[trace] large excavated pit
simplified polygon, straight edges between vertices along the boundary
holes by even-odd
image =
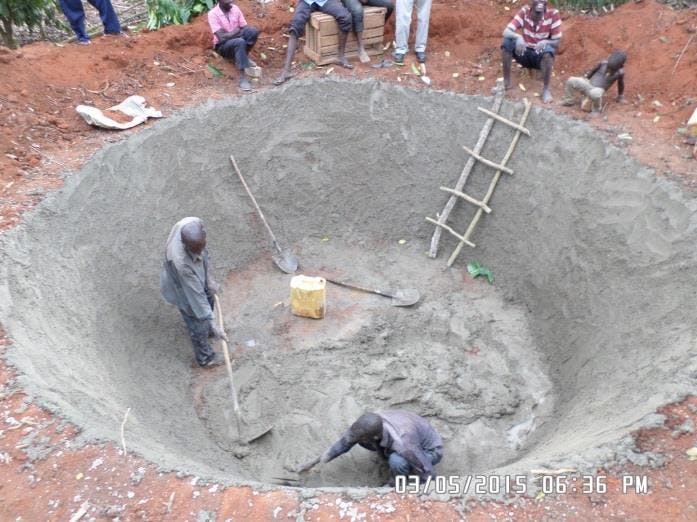
[[[491,100],[437,92],[416,92],[375,82],[301,81],[254,96],[223,101],[181,113],[104,150],[1,241],[0,320],[14,341],[6,357],[18,368],[20,384],[42,402],[82,428],[86,439],[118,440],[125,411],[131,408],[125,434],[129,448],[162,466],[230,483],[268,483],[327,448],[362,411],[404,407],[425,416],[444,437],[446,455],[436,471],[448,475],[526,471],[546,464],[591,467],[618,451],[616,443],[662,404],[696,389],[697,357],[695,316],[697,267],[695,200],[626,156],[586,126],[534,108],[527,123],[533,137],[522,138],[509,164],[516,174],[501,181],[492,201],[493,213],[483,219],[473,238],[478,248],[466,248],[452,269],[443,269],[455,241],[444,233],[438,260],[426,257],[433,228],[424,218],[439,213],[448,197],[437,187],[454,185],[467,159],[461,145],[473,146],[486,119],[476,106],[490,107]],[[236,442],[226,371],[194,369],[191,346],[179,314],[160,299],[158,281],[166,237],[174,222],[191,214],[205,219],[215,275],[223,285],[222,306],[234,351],[234,366],[247,433],[273,423],[274,431],[250,445]],[[418,288],[423,298],[415,308],[395,308],[384,298],[330,286],[325,320],[292,317],[288,307],[289,277],[272,267],[269,240],[228,160],[232,152],[280,239],[298,253],[304,273],[330,275],[370,286]],[[357,448],[302,481],[303,487],[384,485],[387,470],[372,453]],[[511,140],[512,131],[497,122],[483,154],[500,160]],[[482,197],[493,172],[478,164],[470,177],[466,192]],[[471,279],[464,266],[475,259],[493,270],[496,284]],[[463,231],[474,212],[460,202],[450,221]],[[516,120],[523,107],[505,103],[501,114]]]

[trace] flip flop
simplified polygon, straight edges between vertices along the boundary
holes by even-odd
[[[337,65],[346,69],[353,69],[354,67],[349,61],[345,59],[342,61],[343,60],[338,60],[334,63]]]
[[[372,65],[372,68],[380,69],[383,68],[391,68],[394,64],[394,62],[390,60],[386,59],[375,65]]]

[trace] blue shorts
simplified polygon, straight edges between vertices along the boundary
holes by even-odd
[[[525,68],[536,69],[540,69],[542,59],[545,54],[551,54],[554,58],[556,50],[552,45],[546,45],[542,52],[538,52],[533,48],[527,47],[524,54],[522,56],[518,56],[515,52],[516,38],[504,38],[501,47],[504,50],[510,51],[512,53],[514,60]]]

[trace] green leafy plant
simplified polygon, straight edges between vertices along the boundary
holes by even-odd
[[[467,264],[467,269],[470,274],[475,278],[479,276],[485,276],[489,284],[493,284],[494,280],[493,274],[489,268],[483,265],[476,261],[474,261]]]
[[[214,77],[219,78],[220,78],[224,77],[224,73],[217,67],[216,66],[211,64],[207,64],[207,67],[209,71]]]
[[[609,12],[618,6],[626,2],[628,0],[554,0],[549,4],[556,8],[574,11],[580,11],[584,13],[591,12],[596,13]]]
[[[148,14],[148,21],[147,28],[151,30],[155,30],[168,25],[180,25],[188,23],[191,18],[209,10],[216,4],[215,0],[147,0]]]
[[[13,26],[25,26],[31,30],[38,28],[42,28],[45,23],[55,23],[56,4],[54,0],[0,0],[0,34],[2,37],[4,45],[11,48],[18,47],[14,37]]]

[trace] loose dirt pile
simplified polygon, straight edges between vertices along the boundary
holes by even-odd
[[[476,106],[489,106],[490,100],[385,86],[372,82],[298,81],[277,90],[184,112],[103,151],[2,242],[0,318],[14,340],[7,357],[19,368],[21,385],[84,429],[84,437],[117,440],[123,413],[130,406],[129,441],[132,449],[163,466],[234,482],[266,479],[284,455],[300,459],[322,450],[361,409],[401,405],[428,416],[445,434],[447,472],[528,470],[533,463],[593,466],[618,449],[612,444],[660,405],[691,390],[695,370],[694,276],[695,208],[678,190],[597,137],[588,127],[534,108],[529,122],[533,138],[523,140],[509,165],[517,172],[501,185],[475,241],[481,246],[466,254],[490,266],[497,277],[496,290],[464,282],[461,269],[438,274],[445,260],[431,261],[424,254],[433,228],[423,219],[441,209],[445,199],[438,187],[456,180],[467,158],[460,146],[474,143],[485,118]],[[157,286],[163,243],[172,224],[186,214],[206,219],[218,278],[229,274],[224,303],[236,342],[247,347],[238,362],[249,417],[272,415],[279,428],[250,451],[269,451],[267,463],[252,464],[224,448],[225,373],[201,375],[190,368],[191,350],[178,314],[161,302]],[[426,297],[416,310],[391,309],[376,298],[340,296],[326,323],[290,318],[282,302],[287,291],[287,277],[259,265],[260,245],[268,244],[248,200],[231,171],[227,155],[233,152],[280,237],[297,246],[304,265],[358,281],[420,287]],[[342,471],[357,485],[370,464],[357,454],[307,485],[336,484]],[[510,130],[496,125],[484,155],[501,158],[510,140]],[[482,195],[491,172],[476,167],[468,192]],[[451,219],[465,226],[468,216],[463,205]],[[522,108],[506,104],[503,114],[512,118]],[[401,251],[395,244],[401,238],[409,240]],[[298,359],[312,364],[304,373]]]

